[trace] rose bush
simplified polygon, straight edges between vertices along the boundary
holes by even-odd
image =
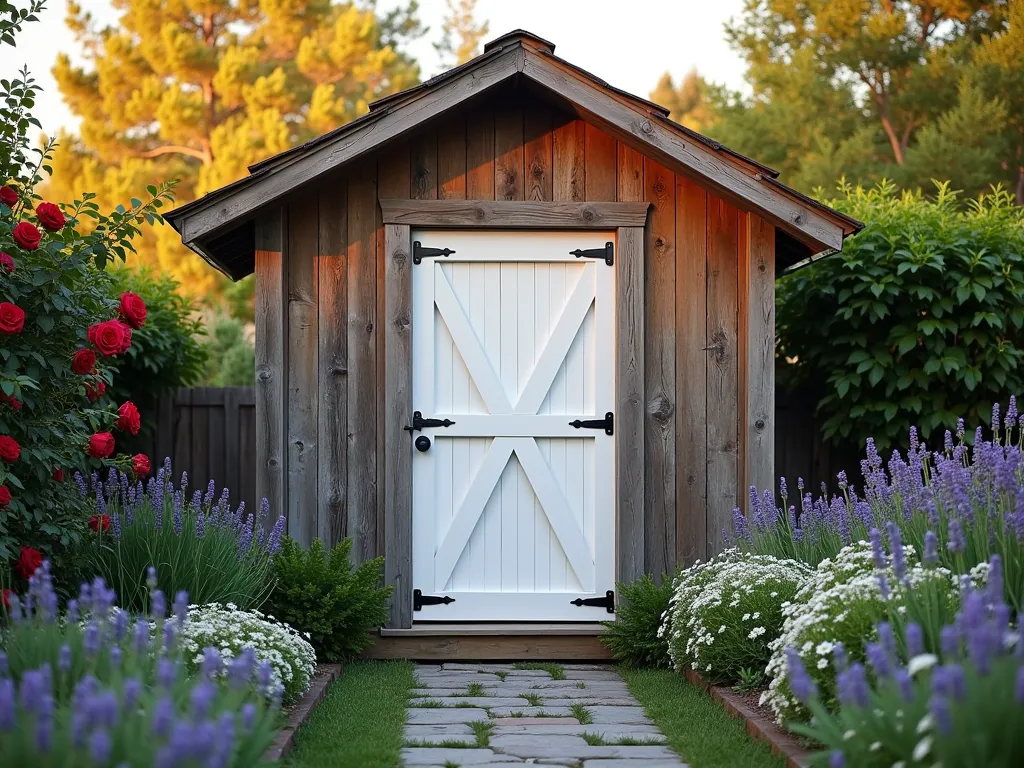
[[[143,222],[159,220],[158,210],[170,197],[170,185],[150,188],[146,201],[132,200],[129,209],[122,206],[109,215],[100,215],[90,193],[67,203],[43,200],[34,191],[48,167],[54,141],[32,150],[28,132],[41,126],[29,113],[38,89],[26,74],[0,82],[0,118],[4,139],[0,155],[0,251],[0,399],[0,483],[11,495],[0,518],[0,574],[26,547],[51,558],[62,579],[73,579],[70,559],[88,531],[89,509],[70,483],[61,482],[65,468],[89,473],[108,463],[130,470],[131,459],[115,454],[120,435],[138,430],[138,414],[120,413],[104,395],[113,378],[114,361],[131,347],[132,331],[145,322],[146,308],[136,295],[115,296],[106,266],[116,260],[124,261]],[[79,222],[87,216],[97,224],[88,236],[79,235]]]

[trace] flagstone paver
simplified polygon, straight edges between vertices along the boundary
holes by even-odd
[[[407,712],[403,765],[416,768],[466,766],[560,765],[575,768],[687,768],[664,743],[665,739],[632,696],[621,677],[610,667],[590,664],[564,665],[564,679],[554,680],[549,671],[516,669],[514,665],[462,663],[418,666],[415,670],[416,687]]]

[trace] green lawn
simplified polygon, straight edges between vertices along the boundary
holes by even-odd
[[[354,662],[345,666],[341,677],[333,684],[326,698],[296,735],[295,749],[287,763],[292,768],[392,768],[397,765],[403,741],[403,728],[409,691],[414,686],[413,665],[408,662],[372,662]]]
[[[672,748],[693,768],[732,768],[739,765],[748,768],[782,768],[785,764],[783,759],[772,755],[767,745],[751,738],[745,731],[742,722],[731,717],[703,691],[689,683],[682,675],[666,670],[633,670],[620,668],[631,692],[664,734]]]

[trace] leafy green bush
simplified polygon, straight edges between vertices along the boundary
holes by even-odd
[[[829,204],[868,223],[866,229],[846,242],[842,252],[783,277],[777,285],[778,382],[789,389],[805,389],[817,404],[826,438],[862,445],[869,436],[884,450],[915,426],[930,443],[960,417],[980,423],[991,404],[1006,393],[1024,391],[1024,302],[1024,212],[1004,190],[962,206],[947,186],[940,186],[934,201],[908,193],[898,195],[890,184],[867,191],[842,187],[842,196]]]
[[[667,640],[659,634],[659,629],[664,615],[668,609],[673,584],[666,574],[662,578],[661,584],[657,584],[650,574],[644,574],[640,579],[630,584],[617,584],[616,620],[603,623],[607,630],[600,636],[602,643],[608,647],[616,660],[634,668],[668,668],[669,661]]]
[[[178,283],[166,274],[157,274],[147,270],[120,268],[109,272],[115,297],[127,290],[143,298],[148,310],[146,323],[133,337],[133,346],[115,363],[116,373],[108,392],[116,401],[131,400],[144,410],[154,406],[161,395],[175,392],[178,388],[192,386],[200,380],[208,360],[208,347],[199,341],[205,330],[192,300],[177,293]]]
[[[354,569],[351,562],[352,539],[344,539],[327,552],[319,540],[314,541],[306,552],[292,539],[285,537],[274,560],[276,585],[267,603],[268,612],[308,635],[319,659],[330,662],[344,661],[353,658],[373,642],[368,631],[381,625],[387,617],[386,603],[394,587],[381,587],[383,558],[370,559]]]
[[[209,360],[203,382],[208,386],[226,387],[231,386],[253,386],[255,378],[255,349],[253,343],[246,337],[244,326],[239,320],[228,317],[221,317],[214,322],[207,347],[209,351]]]
[[[802,563],[761,555],[743,555],[731,550],[708,563],[696,565],[680,574],[675,583],[665,630],[670,658],[677,669],[692,668],[712,681],[738,681],[744,670],[764,668],[771,656],[771,644],[781,633],[783,622],[783,607],[792,600],[811,575],[811,569]]]

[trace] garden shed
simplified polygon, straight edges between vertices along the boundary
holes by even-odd
[[[859,223],[783,185],[772,170],[670,120],[664,108],[624,92],[554,55],[554,44],[518,30],[494,40],[471,62],[371,105],[367,116],[251,167],[249,176],[172,212],[167,217],[189,247],[233,279],[256,272],[256,393],[257,493],[287,515],[289,534],[303,543],[352,536],[359,559],[384,555],[386,580],[396,587],[387,632],[410,632],[427,622],[528,622],[568,624],[608,619],[614,610],[615,583],[706,557],[723,546],[723,532],[750,485],[773,485],[774,279],[782,271],[838,250]]]

